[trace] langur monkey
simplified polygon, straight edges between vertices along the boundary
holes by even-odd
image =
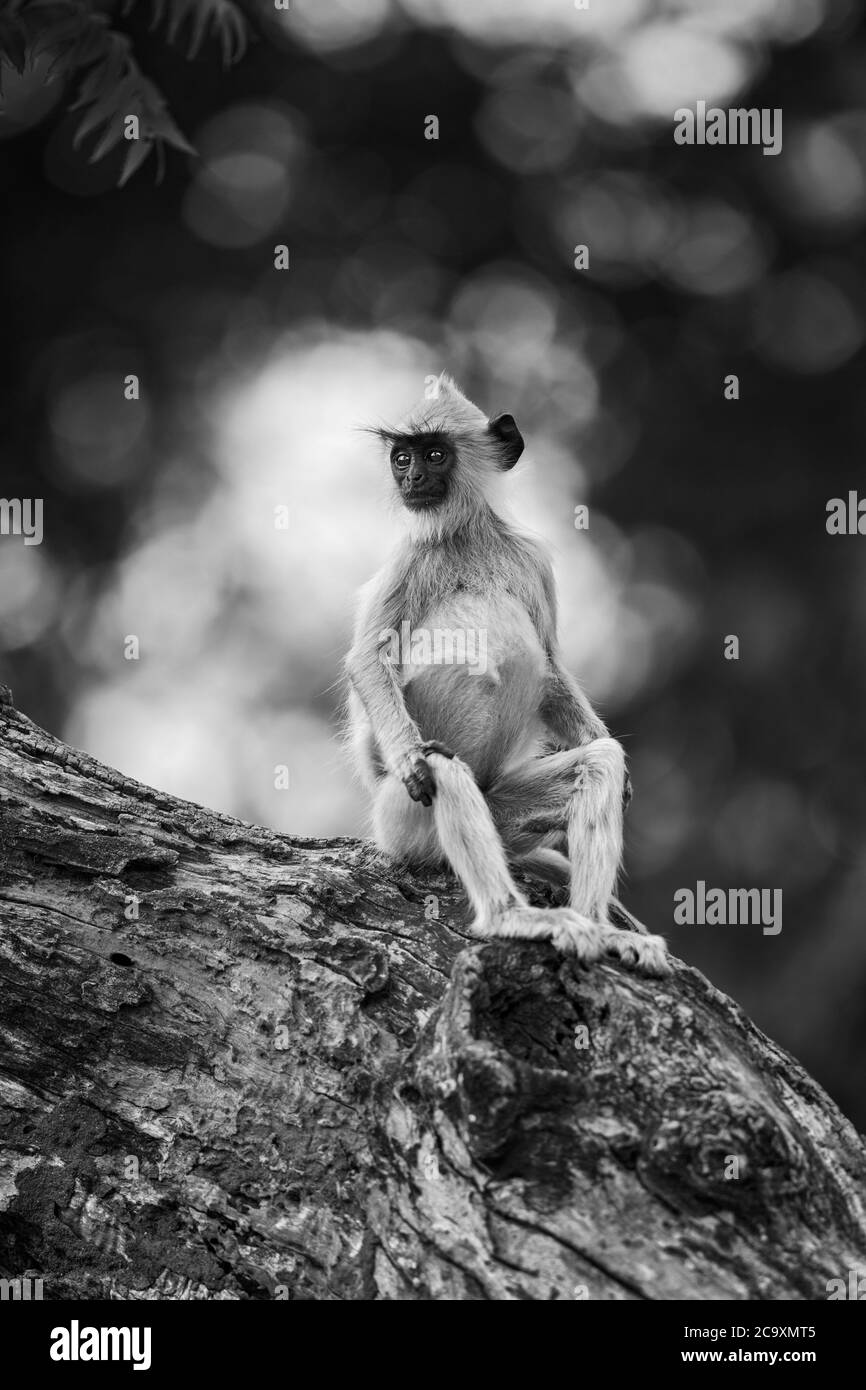
[[[482,937],[542,938],[587,963],[610,954],[651,974],[669,971],[663,938],[615,927],[609,911],[621,860],[623,805],[630,792],[623,753],[559,658],[556,630],[556,599],[550,560],[537,542],[503,518],[497,488],[523,452],[523,439],[510,413],[489,419],[443,373],[422,402],[398,428],[374,430],[388,449],[393,479],[409,525],[405,540],[361,592],[353,643],[346,661],[350,737],[359,773],[372,799],[373,836],[380,851],[411,866],[449,865],[464,886],[474,912],[473,932]],[[569,908],[531,907],[512,877],[511,868],[570,887]]]

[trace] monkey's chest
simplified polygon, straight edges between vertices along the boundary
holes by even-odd
[[[458,590],[443,603],[431,607],[413,627],[405,623],[401,654],[401,671],[407,708],[426,739],[440,739],[468,762],[482,781],[519,749],[531,743],[537,734],[537,718],[547,664],[545,653],[532,622],[521,604],[506,593],[489,599]]]
[[[404,621],[400,637],[400,661],[405,684],[434,673],[486,678],[488,683],[498,684],[513,679],[542,679],[546,668],[546,657],[538,635],[524,607],[507,592],[488,599],[464,590],[457,590],[445,600],[430,606],[416,622]]]

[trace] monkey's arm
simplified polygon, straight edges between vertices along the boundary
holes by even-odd
[[[575,679],[562,665],[555,654],[550,654],[541,711],[545,726],[564,748],[578,747],[599,738],[606,738],[609,732]],[[631,780],[626,769],[623,780],[623,803],[626,807],[632,796]]]
[[[405,616],[398,597],[400,586],[392,581],[386,572],[381,572],[363,591],[352,646],[345,662],[346,673],[365,710],[383,761],[388,771],[403,781],[411,798],[430,806],[436,786],[424,757],[421,732],[407,712],[400,679],[388,652],[393,637],[399,633],[401,619]]]
[[[557,595],[552,567],[548,556],[540,551],[537,561],[538,577],[535,603],[530,608],[547,653],[548,665],[540,714],[545,726],[563,748],[574,748],[608,735],[607,729],[576,680],[560,661],[557,637]]]
[[[575,679],[564,667],[555,654],[550,654],[542,702],[541,715],[546,727],[565,748],[577,747],[598,738],[606,737],[608,732],[606,726],[593,709],[590,702]]]

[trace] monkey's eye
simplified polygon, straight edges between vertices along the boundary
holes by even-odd
[[[445,451],[439,448],[432,448],[426,452],[425,457],[428,462],[435,464],[439,464],[445,461],[446,455]]]
[[[409,453],[405,451],[400,451],[392,455],[392,463],[397,467],[403,469],[408,468],[411,461],[411,457]]]

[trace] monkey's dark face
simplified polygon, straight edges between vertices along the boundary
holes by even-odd
[[[433,434],[403,437],[394,442],[390,456],[392,472],[404,505],[411,510],[423,510],[436,508],[442,505],[447,497],[451,473],[455,462],[455,452],[446,437]]]
[[[448,496],[454,475],[461,467],[456,439],[448,430],[427,430],[407,433],[394,433],[384,430],[376,430],[377,435],[390,443],[390,458],[392,473],[403,503],[410,511],[429,511],[442,507]],[[524,442],[512,415],[503,413],[486,422],[485,457],[489,457],[489,442],[494,440],[495,446],[491,462],[503,472],[512,469],[523,452]],[[469,434],[469,447],[475,442]],[[483,442],[478,431],[478,443]]]

